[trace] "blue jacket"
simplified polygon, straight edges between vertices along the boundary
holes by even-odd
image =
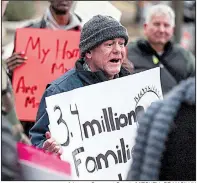
[[[51,96],[60,93],[70,91],[74,89],[89,85],[98,83],[103,82],[108,80],[102,71],[95,72],[85,71],[83,68],[84,59],[81,59],[76,62],[75,68],[67,72],[59,78],[47,86],[47,88],[44,93],[40,102],[39,108],[37,114],[35,125],[31,128],[30,133],[31,140],[32,144],[42,149],[43,143],[46,140],[45,135],[46,132],[49,131],[48,124],[49,126],[49,122],[48,115],[46,109],[45,97]],[[122,68],[119,74],[119,78],[120,77],[126,76],[130,74],[126,69]]]

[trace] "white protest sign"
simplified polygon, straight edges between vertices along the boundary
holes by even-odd
[[[120,21],[122,12],[119,10],[109,2],[107,1],[77,1],[76,5],[75,6],[74,12],[82,18],[82,25],[92,18],[94,16],[99,14],[102,15],[106,15],[111,16],[117,20]]]
[[[141,111],[145,110],[152,102],[163,98],[162,93],[160,79],[160,68],[155,68],[153,69],[125,77],[80,88],[67,92],[54,95],[46,98],[46,105],[50,123],[49,128],[53,137],[62,145],[64,153],[61,158],[69,162],[72,168],[72,176],[74,180],[125,180],[131,163],[132,150],[136,134],[138,117]]]

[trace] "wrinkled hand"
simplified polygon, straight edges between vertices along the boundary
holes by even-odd
[[[23,54],[25,54],[24,52],[20,52],[18,53],[13,53],[11,57],[9,57],[6,61],[7,67],[10,72],[13,72],[15,68],[19,66],[24,63],[25,60],[27,60],[27,57]]]
[[[45,135],[47,139],[44,143],[43,145],[43,149],[47,151],[55,154],[59,156],[62,155],[63,152],[62,149],[61,145],[57,143],[55,139],[51,137],[51,133],[49,131],[45,133]]]

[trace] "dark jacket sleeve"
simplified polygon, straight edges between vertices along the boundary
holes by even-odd
[[[185,66],[184,67],[186,71],[186,75],[185,75],[184,79],[186,79],[190,77],[194,77],[195,75],[195,56],[192,54],[193,53],[185,49],[179,45],[176,44],[174,47],[175,51],[177,51],[181,56],[185,62]]]
[[[30,137],[30,139],[33,145],[38,147],[41,148],[42,148],[43,144],[46,139],[45,134],[50,129],[48,128],[49,122],[48,115],[46,109],[46,105],[45,98],[49,96],[51,96],[55,94],[60,93],[60,91],[58,87],[54,85],[51,85],[50,87],[46,89],[44,93],[40,102],[39,108],[37,114],[36,121],[34,125],[31,129],[29,133]]]
[[[133,67],[133,69],[132,74],[133,74],[145,71],[146,69],[147,71],[146,67],[143,66],[147,65],[143,62],[141,62],[138,60],[142,58],[139,57],[141,57],[141,53],[137,46],[137,42],[130,42],[127,46],[127,55],[128,61],[132,63]]]

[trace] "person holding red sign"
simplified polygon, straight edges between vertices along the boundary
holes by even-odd
[[[68,30],[73,30],[80,31],[81,29],[81,18],[77,15],[73,13],[70,11],[73,4],[73,1],[61,0],[50,0],[50,5],[43,16],[43,18],[38,22],[29,25],[27,28],[31,28],[50,29],[55,30],[59,29]],[[12,76],[14,69],[20,66],[27,60],[27,58],[24,51],[20,52],[15,52],[6,60],[7,68],[11,79],[12,81]],[[24,121],[25,122],[22,122],[26,135],[27,134],[28,136],[29,130],[33,125],[33,123],[28,122]]]
[[[73,1],[59,0],[50,0],[50,5],[40,22],[35,23],[31,24],[26,28],[39,28],[44,29],[46,28],[54,30],[60,29],[67,30],[73,30],[80,31],[81,29],[81,19],[78,15],[71,13],[70,9],[73,3]],[[13,53],[11,57],[9,57],[6,61],[8,68],[11,74],[12,73],[16,67],[20,66],[27,58],[26,59],[25,54],[23,51],[19,53]]]
[[[81,58],[76,61],[75,67],[67,72],[62,76],[56,80],[49,84],[42,97],[39,108],[37,113],[36,122],[30,131],[30,138],[33,145],[46,150],[53,153],[60,154],[62,153],[61,149],[61,145],[52,138],[48,128],[49,122],[48,115],[46,109],[45,97],[68,91],[85,86],[95,84],[106,81],[126,76],[131,73],[122,66],[124,60],[126,56],[126,45],[128,41],[128,34],[126,28],[120,24],[117,20],[109,16],[97,15],[84,24],[81,33],[79,46],[80,50]]]

